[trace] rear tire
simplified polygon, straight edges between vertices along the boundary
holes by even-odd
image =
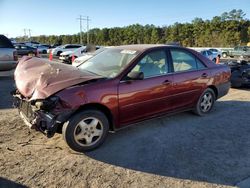
[[[109,128],[109,122],[106,116],[101,112],[97,110],[86,110],[81,112],[80,112],[75,115],[67,122],[63,125],[63,127],[62,131],[63,137],[66,142],[71,149],[78,152],[90,151],[95,149],[101,145],[105,140],[107,136]]]
[[[227,57],[227,53],[223,52],[225,53],[222,53],[222,57],[225,58]]]
[[[207,114],[212,110],[215,100],[216,99],[215,94],[213,90],[209,88],[207,88],[202,94],[199,99],[195,107],[194,112],[196,114],[200,116],[203,116]]]

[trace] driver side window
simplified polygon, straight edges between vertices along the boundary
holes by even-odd
[[[144,78],[152,77],[157,76],[163,75],[167,73],[168,72],[167,59],[166,54],[164,50],[158,50],[160,51],[155,51],[151,52],[144,56],[132,70],[132,71],[143,72],[144,74]]]

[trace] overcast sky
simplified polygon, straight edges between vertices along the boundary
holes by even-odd
[[[99,28],[119,26],[126,26],[132,24],[138,23],[143,25],[148,24],[153,24],[158,26],[169,25],[178,22],[189,22],[196,17],[199,17],[205,19],[209,19],[226,11],[229,11],[233,9],[242,9],[246,14],[246,18],[250,19],[250,0],[167,0],[0,0],[0,34],[8,35],[8,37],[24,36],[24,28],[31,29],[31,35],[48,35],[53,34],[57,35],[64,34],[74,34],[79,32],[79,21],[76,19],[80,14],[84,16],[89,16],[91,20],[90,25],[91,28]],[[86,22],[83,22],[83,29],[86,29]]]

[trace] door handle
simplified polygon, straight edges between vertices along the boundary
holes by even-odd
[[[200,76],[203,78],[207,78],[208,76],[208,74],[206,73],[204,73]]]
[[[166,85],[168,85],[172,83],[170,82],[172,81],[166,80],[161,84]]]

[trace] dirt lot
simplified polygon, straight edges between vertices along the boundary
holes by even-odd
[[[102,147],[94,151],[86,153],[76,153],[69,149],[64,142],[60,134],[49,140],[41,134],[29,130],[19,117],[17,111],[11,107],[11,97],[8,92],[13,88],[13,79],[9,77],[0,77],[0,187],[20,187],[24,186],[33,187],[172,187],[220,187],[233,186],[250,177],[250,110],[250,89],[231,89],[229,94],[217,102],[212,113],[205,117],[199,117],[187,112],[169,117],[163,117],[138,124],[110,135]]]

